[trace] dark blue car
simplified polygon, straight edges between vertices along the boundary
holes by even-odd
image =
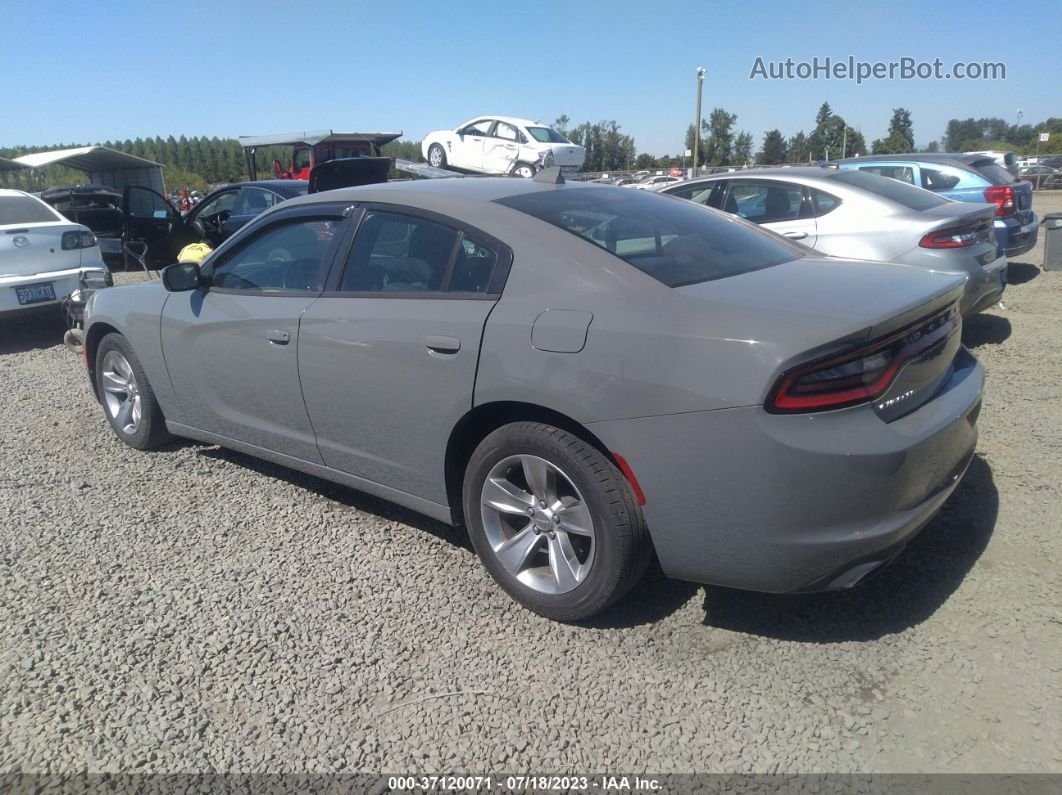
[[[1000,254],[1012,258],[1033,249],[1037,240],[1039,220],[1032,208],[1032,184],[1017,179],[990,156],[953,154],[918,154],[873,155],[841,160],[837,165],[842,168],[865,171],[904,181],[957,201],[995,204],[997,208],[994,224]]]

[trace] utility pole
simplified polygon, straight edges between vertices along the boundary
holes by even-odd
[[[842,147],[840,157],[839,159],[843,159],[846,155],[847,124],[843,129]]]
[[[691,176],[697,176],[697,170],[699,162],[699,145],[701,118],[701,110],[702,88],[704,79],[706,75],[706,69],[698,66],[696,71],[697,77],[696,114],[694,129],[693,163],[692,164]]]

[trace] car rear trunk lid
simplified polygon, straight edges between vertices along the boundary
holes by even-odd
[[[80,250],[64,251],[61,247],[62,232],[79,230],[77,225],[66,223],[31,223],[23,225],[11,225],[0,229],[0,276],[26,276],[68,268],[77,268],[80,264]]]

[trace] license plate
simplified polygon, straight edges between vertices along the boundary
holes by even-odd
[[[15,288],[18,299],[20,305],[25,305],[56,300],[53,283],[48,282],[23,286]]]

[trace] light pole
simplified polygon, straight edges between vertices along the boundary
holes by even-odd
[[[843,159],[846,155],[847,126],[845,125],[843,131],[842,145],[840,159]]]
[[[696,71],[697,77],[696,113],[694,129],[693,164],[692,162],[691,176],[696,176],[699,160],[699,144],[701,116],[701,103],[703,82],[706,75],[706,69],[698,66]]]

